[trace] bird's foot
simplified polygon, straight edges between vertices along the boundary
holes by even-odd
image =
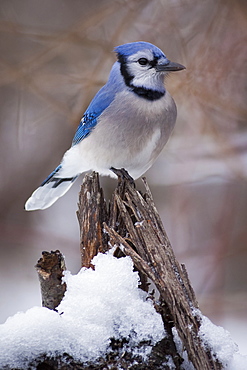
[[[135,187],[135,183],[134,180],[124,168],[118,169],[111,167],[110,170],[118,176],[118,179],[119,183],[126,181],[130,183],[131,185]]]

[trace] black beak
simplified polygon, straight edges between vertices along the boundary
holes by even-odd
[[[167,64],[157,64],[155,67],[158,72],[162,72],[162,71],[166,72],[170,72],[179,71],[187,68],[178,63],[168,61],[170,62]]]

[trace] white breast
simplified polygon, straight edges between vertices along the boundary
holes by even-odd
[[[176,115],[176,107],[172,98],[168,92],[161,99],[154,101],[149,101],[139,97],[129,91],[125,91],[118,94],[113,102],[103,113],[100,117],[96,126],[90,135],[79,143],[66,152],[63,161],[63,172],[61,176],[70,176],[90,170],[95,170],[101,174],[114,176],[109,167],[121,168],[125,168],[130,174],[135,179],[141,176],[153,163],[169,138],[175,123]]]

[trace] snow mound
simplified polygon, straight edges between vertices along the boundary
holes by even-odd
[[[138,287],[139,280],[137,272],[133,272],[133,263],[129,257],[117,259],[110,252],[106,254],[100,254],[93,259],[95,270],[83,268],[78,274],[74,276],[67,272],[65,278],[67,289],[64,299],[58,307],[58,312],[41,307],[34,307],[23,313],[18,313],[12,317],[8,318],[6,322],[0,326],[0,368],[7,366],[14,368],[23,368],[31,361],[44,353],[51,356],[66,353],[81,362],[95,360],[106,352],[111,338],[119,339],[126,338],[132,339],[129,345],[134,345],[144,340],[150,342],[150,346],[163,338],[165,334],[161,317],[155,310],[151,302],[146,299],[146,295]],[[148,353],[148,346],[144,346],[143,355]]]

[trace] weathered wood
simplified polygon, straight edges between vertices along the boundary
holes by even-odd
[[[90,369],[109,368],[120,365],[127,369],[148,369],[153,370],[168,369],[163,362],[167,355],[172,357],[176,370],[180,370],[183,361],[177,351],[173,336],[173,327],[175,327],[189,358],[196,370],[221,370],[222,366],[211,353],[210,348],[205,348],[198,335],[200,327],[200,313],[193,289],[190,283],[185,266],[178,263],[153,200],[150,190],[144,178],[145,194],[136,190],[134,182],[124,170],[113,170],[118,176],[118,185],[114,192],[108,210],[106,204],[102,188],[100,187],[98,173],[93,173],[85,176],[79,196],[79,208],[77,214],[80,226],[80,243],[82,266],[92,267],[92,259],[99,252],[104,252],[114,245],[118,247],[115,252],[115,256],[127,255],[131,257],[136,268],[144,278],[142,286],[147,290],[146,279],[151,279],[160,295],[160,301],[156,302],[151,294],[156,310],[161,314],[167,335],[153,350],[152,355],[145,364],[141,361],[136,367],[138,359],[131,357],[131,353],[126,353],[126,359],[117,350],[114,356],[100,359],[100,364],[90,364]],[[43,305],[53,309],[59,304],[67,286],[60,281],[65,268],[60,251],[50,253],[43,251],[43,256],[36,266],[41,283]],[[60,296],[54,289],[52,281],[60,284]],[[61,362],[58,368],[63,368],[63,356],[52,360]],[[88,368],[86,364],[77,364],[77,368]],[[56,296],[61,298],[55,300]]]
[[[77,215],[80,229],[80,241],[81,263],[82,266],[87,267],[91,267],[91,261],[98,252],[104,252],[109,249],[108,244],[108,237],[103,231],[103,223],[108,221],[108,215],[106,207],[106,203],[104,198],[103,191],[99,183],[99,177],[97,173],[93,172],[94,173],[85,175],[80,191]]]
[[[41,288],[42,302],[42,306],[50,309],[55,310],[60,303],[63,297],[66,290],[66,283],[62,282],[62,278],[66,269],[64,258],[61,252],[57,251],[46,252],[42,252],[42,257],[38,261],[35,267],[38,273]]]
[[[121,192],[115,190],[113,202],[116,203],[118,211],[118,222],[114,221],[113,225],[103,225],[110,236],[110,243],[113,245],[118,245],[125,254],[130,256],[138,270],[139,270],[151,279],[157,288],[161,296],[161,300],[166,307],[165,314],[168,315],[176,329],[183,344],[187,351],[189,359],[197,369],[221,369],[222,365],[211,355],[210,348],[206,349],[199,338],[200,318],[197,314],[198,304],[192,287],[189,281],[185,266],[181,267],[176,259],[159,215],[153,201],[152,196],[144,178],[144,184],[147,192],[143,195],[135,189],[132,183],[125,178],[119,176],[119,182],[124,181],[125,185],[121,185]],[[119,230],[115,225],[124,225],[124,229]],[[122,190],[124,187],[124,195]]]

